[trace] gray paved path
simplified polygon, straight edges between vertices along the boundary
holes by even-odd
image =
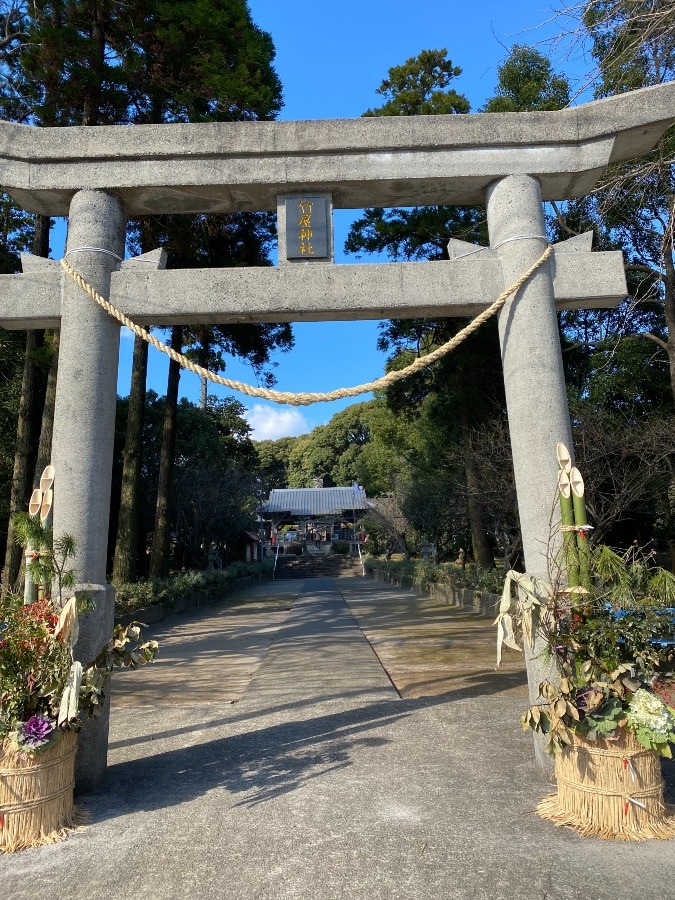
[[[585,840],[539,820],[531,811],[546,789],[533,763],[531,740],[516,724],[524,699],[510,681],[502,693],[497,679],[479,678],[471,689],[424,699],[400,699],[350,612],[365,602],[363,580],[344,579],[265,585],[250,592],[246,605],[207,609],[193,619],[178,616],[157,626],[163,653],[155,667],[119,679],[112,718],[110,769],[104,790],[85,799],[91,818],[89,826],[60,844],[0,859],[1,896],[14,900],[67,898],[105,900],[115,895],[154,898],[227,898],[233,900],[331,900],[335,898],[438,898],[536,900],[650,900],[675,896],[675,842],[626,845]],[[410,593],[369,583],[367,604],[410,604]],[[384,639],[382,617],[378,618],[379,638]]]

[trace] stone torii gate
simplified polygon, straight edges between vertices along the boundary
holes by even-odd
[[[27,212],[69,217],[67,253],[70,262],[90,284],[138,324],[211,323],[471,315],[481,310],[540,257],[547,243],[542,201],[582,197],[590,192],[607,165],[643,155],[651,150],[675,117],[675,84],[670,83],[557,112],[312,121],[47,128],[0,123],[0,182]],[[83,620],[77,656],[90,659],[111,631],[115,593],[106,580],[106,553],[120,327],[52,262],[25,256],[21,276],[0,276],[0,324],[6,328],[61,327],[60,350],[52,458],[58,476],[53,530],[76,537],[79,586],[93,596],[96,608]],[[620,253],[590,253],[590,234],[558,245],[553,256],[507,303],[499,315],[499,331],[525,560],[529,574],[545,574],[550,511],[556,480],[556,442],[572,445],[555,308],[615,305],[626,293]],[[486,203],[491,249],[480,250],[452,240],[449,262],[334,265],[332,261],[331,208]],[[279,218],[280,265],[276,268],[164,271],[161,252],[123,261],[127,215],[276,210]],[[108,713],[83,731],[78,771],[80,789],[95,788],[106,767]],[[300,200],[312,201],[314,219],[303,224],[294,212]],[[536,658],[527,664],[531,690],[540,682]]]

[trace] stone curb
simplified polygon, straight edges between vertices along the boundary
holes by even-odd
[[[115,615],[115,624],[127,625],[134,621],[140,621],[147,625],[151,625],[164,619],[171,615],[180,614],[195,609],[199,610],[203,606],[210,605],[220,602],[253,584],[262,583],[272,579],[259,575],[250,575],[233,582],[230,588],[225,590],[216,596],[203,598],[199,595],[181,597],[173,603],[162,602],[119,615]]]
[[[383,569],[376,569],[371,573],[367,573],[367,577],[413,591],[421,595],[426,595],[434,599],[455,607],[472,610],[482,617],[494,618],[497,614],[499,604],[501,599],[500,595],[468,588],[461,588],[449,583],[431,583],[426,589],[410,575],[395,576]]]

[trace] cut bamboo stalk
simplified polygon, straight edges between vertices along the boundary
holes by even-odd
[[[29,516],[33,518],[39,514],[42,503],[42,489],[36,488],[32,493],[29,503],[28,510]]]
[[[574,513],[574,523],[577,530],[577,546],[579,559],[580,585],[586,589],[590,589],[590,553],[588,535],[586,528],[588,524],[585,501],[585,488],[582,475],[577,468],[573,467],[569,473]]]
[[[571,455],[567,447],[560,441],[556,446],[556,453],[559,466],[562,471],[568,474],[572,467],[572,460]]]
[[[580,575],[579,570],[579,556],[577,550],[576,535],[574,529],[575,525],[574,512],[569,475],[563,468],[558,474],[558,483],[561,521],[563,532],[562,536],[563,558],[568,588],[574,588],[579,586]]]
[[[34,583],[30,569],[30,565],[34,559],[35,549],[30,541],[26,544],[25,553],[24,592],[24,605],[29,605],[36,601],[36,586]],[[33,518],[39,514],[41,508],[43,496],[40,487],[33,490],[29,501],[28,512],[30,517]]]
[[[48,465],[43,471],[40,480],[40,491],[45,492],[52,488],[55,476],[55,467],[52,465]]]
[[[53,490],[49,487],[43,494],[40,510],[40,521],[45,528],[48,528],[47,520],[50,519],[51,515],[53,500]]]
[[[53,487],[55,476],[55,467],[49,464],[43,471],[41,476],[40,483],[43,492],[40,510],[40,519],[50,544],[52,543],[50,532],[52,526],[53,512],[53,498],[54,496]],[[43,576],[39,591],[42,597],[49,593],[50,585],[47,577]]]

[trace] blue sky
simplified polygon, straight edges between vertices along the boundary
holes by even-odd
[[[248,0],[254,22],[272,35],[277,51],[276,68],[283,85],[285,103],[280,119],[310,119],[356,117],[383,100],[374,92],[391,67],[424,50],[446,47],[453,62],[464,70],[454,86],[471,101],[472,110],[478,110],[495,89],[497,68],[514,43],[537,45],[561,31],[562,23],[554,18],[550,2],[520,2],[429,0],[418,5],[405,0],[345,0],[338,2],[288,3],[277,0]],[[296,348],[275,358],[279,390],[321,391],[370,381],[383,373],[385,357],[376,350],[377,322],[304,323],[294,326]],[[346,400],[300,408],[280,406],[235,395],[249,408],[248,417],[257,438],[279,437],[311,430],[354,401]],[[118,389],[120,394],[128,394],[133,340],[130,332],[122,333]],[[148,386],[161,394],[165,393],[168,361],[151,347]],[[339,210],[335,218],[336,263],[356,260],[343,254],[344,241],[355,211]],[[228,357],[226,376],[251,383],[255,379],[250,368]],[[182,372],[180,394],[196,402],[199,396],[199,379],[190,373]],[[582,60],[556,60],[558,69],[583,72],[589,65]],[[210,384],[209,393],[225,396],[228,392]]]

